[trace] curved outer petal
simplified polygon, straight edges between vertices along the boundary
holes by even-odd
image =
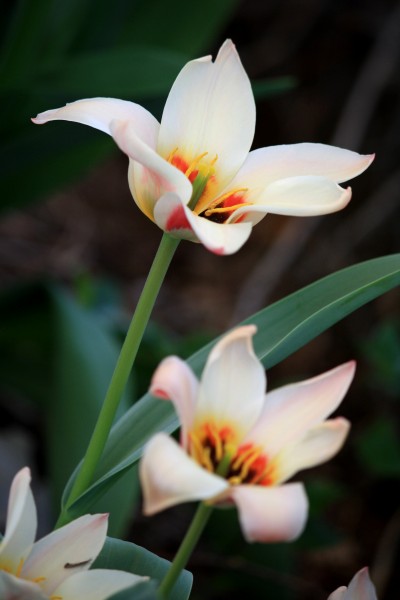
[[[193,213],[177,195],[167,193],[158,201],[154,209],[154,219],[158,226],[165,231],[177,237],[201,242],[207,249],[219,255],[228,255],[233,253],[240,249],[247,240],[251,232],[252,226],[250,223],[227,224],[218,224],[208,220]]]
[[[345,395],[353,378],[355,370],[355,361],[351,361],[336,368],[308,380],[282,387],[267,394],[262,414],[255,427],[248,435],[248,439],[257,444],[263,445],[267,454],[272,458],[286,446],[294,444],[305,436],[309,430],[318,425],[338,407]]]
[[[120,149],[135,163],[130,163],[128,177],[131,191],[138,206],[149,218],[153,219],[153,211],[155,203],[165,192],[172,191],[176,193],[185,204],[189,202],[192,192],[192,185],[184,174],[161,157],[147,144],[142,141],[136,134],[134,125],[129,121],[122,121],[116,120],[111,123],[111,132]]]
[[[218,155],[216,166],[217,191],[224,187],[242,165],[250,149],[254,135],[255,123],[255,103],[249,79],[232,42],[228,39],[222,46],[213,64],[210,56],[194,60],[186,64],[178,76],[172,87],[167,100],[162,117],[157,150],[165,157],[176,148],[186,156],[192,159],[206,151],[211,159]]]
[[[275,487],[270,487],[246,485],[235,486],[231,488],[230,495],[239,510],[239,518],[243,534],[248,542],[268,542],[289,541],[298,537],[303,530],[305,525],[308,511],[308,501],[302,484],[298,483]]]
[[[181,425],[181,443],[186,449],[187,441],[187,433],[192,427],[199,384],[196,377],[188,365],[182,360],[174,356],[170,356],[163,360],[158,367],[153,375],[150,387],[150,393],[159,398],[171,400],[177,412]]]
[[[35,538],[37,525],[37,515],[34,501],[30,486],[31,477],[29,468],[25,467],[17,473],[13,480],[10,491],[7,514],[6,527],[4,538],[0,543],[0,569],[6,567],[12,572],[16,571],[20,564],[21,560],[25,560],[31,550]]]
[[[369,576],[368,569],[366,566],[356,574],[351,581],[348,588],[343,586],[339,588],[329,596],[327,600],[377,600],[375,588]]]
[[[278,180],[268,185],[264,191],[256,197],[250,189],[246,196],[246,201],[253,202],[255,206],[239,208],[232,214],[227,222],[233,222],[244,215],[243,220],[255,224],[268,213],[305,217],[332,213],[343,209],[351,199],[351,188],[344,189],[334,182],[326,178],[317,176],[301,176]]]
[[[321,176],[337,183],[345,182],[357,176],[367,169],[374,159],[374,155],[361,155],[355,152],[324,144],[310,143],[300,143],[289,145],[280,145],[260,148],[250,152],[245,162],[231,183],[232,187],[243,187],[263,189],[273,182],[282,179],[301,176]]]
[[[331,594],[330,595],[327,600],[345,600],[346,596],[345,595],[347,588],[344,586],[342,586],[339,588]]]
[[[368,568],[365,567],[358,572],[353,578],[350,583],[347,591],[345,596],[345,600],[377,600],[375,588],[369,577]]]
[[[227,481],[206,471],[194,462],[176,442],[163,433],[159,433],[152,438],[146,447],[140,465],[139,470],[144,499],[144,514],[150,515],[180,503],[196,500],[209,500],[222,493],[229,488]]]
[[[111,98],[94,98],[90,99],[85,99],[70,103],[63,107],[46,111],[38,114],[36,118],[31,120],[36,124],[42,124],[56,120],[63,120],[75,122],[91,126],[112,136],[110,126],[112,121],[116,119],[123,120],[128,120],[132,125],[137,136],[150,146],[155,148],[159,129],[159,122],[146,109],[139,105],[128,101]]]
[[[238,442],[248,432],[257,420],[263,407],[266,384],[266,375],[263,367],[253,351],[252,338],[256,331],[256,326],[250,325],[237,328],[223,338],[213,349],[209,356],[201,378],[195,424],[201,424],[210,419],[217,427],[232,424],[238,435]]]
[[[90,571],[78,573],[70,577],[61,584],[55,591],[55,596],[67,600],[105,600],[112,595],[148,579],[147,577],[143,577],[119,570],[94,569]]]
[[[39,586],[33,582],[29,582],[13,576],[0,569],[0,598],[3,600],[48,600],[48,596],[45,596]]]
[[[327,461],[335,455],[342,447],[350,429],[350,423],[345,419],[340,417],[335,419],[329,420],[309,430],[303,439],[292,445],[283,449],[276,458],[276,468],[277,482],[281,482],[286,480],[299,471],[322,463]]]
[[[51,594],[64,580],[77,572],[88,569],[102,548],[106,537],[108,521],[108,514],[100,514],[98,515],[86,515],[79,518],[67,525],[51,533],[34,544],[33,549],[23,567],[21,576],[27,579],[34,579],[40,577],[46,578],[40,585],[47,594]]]

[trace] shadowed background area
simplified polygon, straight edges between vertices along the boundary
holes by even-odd
[[[253,85],[257,103],[255,147],[307,141],[328,143],[377,156],[370,170],[352,182],[353,200],[343,212],[319,218],[298,219],[269,215],[255,228],[249,241],[235,256],[214,257],[199,245],[181,242],[160,296],[122,410],[145,392],[154,366],[168,352],[188,356],[205,342],[264,306],[334,271],[360,261],[398,251],[400,179],[398,159],[400,148],[400,6],[399,2],[312,0],[279,2],[256,0],[193,3],[133,0],[98,1],[21,0],[14,3],[2,2],[0,88],[2,109],[0,183],[1,362],[0,369],[0,522],[4,522],[8,486],[15,471],[25,463],[33,467],[42,531],[52,526],[65,482],[83,452],[130,317],[162,233],[135,206],[126,183],[127,159],[104,134],[73,123],[55,123],[35,128],[28,119],[36,113],[83,97],[108,96],[129,99],[144,105],[159,118],[170,86],[186,60],[216,51],[226,37],[233,38]],[[399,291],[395,290],[367,305],[273,368],[269,374],[269,388],[314,375],[354,357],[358,363],[357,378],[340,412],[354,423],[346,448],[333,461],[304,475],[311,502],[311,515],[306,532],[298,542],[289,545],[249,546],[242,541],[234,511],[217,511],[189,567],[195,573],[194,600],[257,597],[304,600],[324,600],[335,587],[346,584],[360,567],[370,564],[380,600],[397,600],[399,584],[398,565],[400,546],[400,454],[399,431],[400,354]],[[182,506],[150,519],[142,518],[135,473],[122,480],[118,494],[127,497],[122,517],[113,521],[112,534],[121,536],[131,522],[130,539],[171,560],[189,521],[193,507]],[[116,497],[103,499],[102,511],[119,505]],[[89,358],[95,344],[102,369]]]

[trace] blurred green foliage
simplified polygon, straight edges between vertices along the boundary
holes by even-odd
[[[400,323],[397,321],[384,321],[376,327],[368,338],[360,340],[358,347],[370,366],[368,378],[370,382],[377,390],[382,391],[395,400],[400,401]]]

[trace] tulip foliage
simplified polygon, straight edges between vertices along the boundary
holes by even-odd
[[[169,93],[160,122],[144,107],[131,101],[102,97],[78,100],[60,108],[47,110],[31,120],[38,125],[60,120],[82,123],[109,135],[129,159],[128,185],[137,207],[164,233],[120,354],[96,321],[88,322],[62,291],[46,288],[45,294],[63,325],[54,334],[66,354],[75,353],[75,373],[63,374],[63,401],[49,411],[57,417],[48,423],[49,437],[57,450],[52,467],[59,488],[64,487],[59,518],[53,531],[36,542],[37,515],[27,466],[15,474],[11,485],[5,531],[0,544],[0,598],[28,600],[118,599],[123,600],[188,599],[193,578],[184,568],[212,512],[214,520],[225,511],[236,512],[245,542],[273,543],[294,541],[305,531],[309,513],[309,501],[301,472],[335,458],[351,433],[345,398],[356,375],[356,356],[344,356],[339,367],[333,357],[325,357],[330,366],[324,373],[314,372],[312,364],[303,380],[270,389],[265,372],[358,308],[397,286],[400,280],[400,254],[377,258],[340,270],[268,306],[196,352],[186,361],[174,354],[163,356],[148,383],[149,392],[129,408],[120,404],[129,379],[158,291],[180,240],[200,243],[220,261],[241,249],[255,227],[268,212],[299,217],[324,215],[345,209],[351,198],[351,189],[340,185],[363,173],[375,157],[323,144],[304,143],[251,149],[255,128],[255,103],[251,84],[232,41],[225,41],[214,60],[208,56],[189,61],[178,74]],[[149,516],[183,503],[199,503],[195,516],[172,563],[132,543],[106,536],[108,516],[95,508],[105,494],[110,503],[110,521],[119,512],[121,530],[141,488],[144,513]],[[376,591],[365,567],[356,574],[348,586],[333,591],[328,600],[377,600]],[[86,401],[93,423],[86,423],[78,391],[70,384],[77,373],[99,386],[97,394]],[[62,427],[69,418],[76,422],[76,447],[64,452],[75,440]],[[98,356],[103,346],[115,367],[112,374]],[[71,332],[75,332],[81,341],[74,346]],[[64,467],[57,459],[67,453]],[[169,435],[179,428],[178,440]]]

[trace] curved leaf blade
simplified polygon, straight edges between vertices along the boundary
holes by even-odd
[[[171,563],[146,549],[132,543],[108,537],[99,556],[97,558],[94,564],[94,568],[113,569],[122,570],[143,576],[147,576],[159,583],[163,579],[170,567]],[[183,570],[179,577],[171,592],[170,600],[187,600],[191,590],[193,578],[192,574],[188,570]],[[115,599],[130,598],[142,597],[138,592],[140,586],[131,587],[130,595],[126,592],[120,592],[115,595]],[[143,590],[150,592],[155,591],[153,586],[143,586]],[[143,599],[148,597],[144,595]]]

